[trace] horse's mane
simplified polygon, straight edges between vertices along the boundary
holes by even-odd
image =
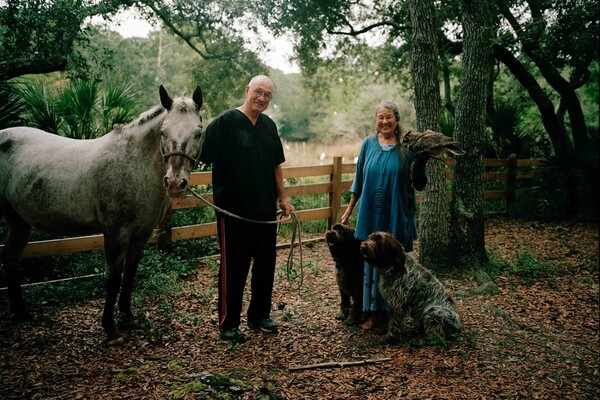
[[[120,133],[123,128],[133,128],[144,125],[154,120],[166,111],[164,107],[159,104],[144,112],[135,120],[122,126],[121,124],[113,126],[113,131]],[[179,97],[173,100],[173,104],[171,109],[183,113],[197,110],[193,100],[185,97]]]
[[[143,125],[150,121],[151,121],[163,113],[165,110],[161,105],[157,105],[155,106],[149,110],[141,114],[137,119],[130,123],[130,125]]]

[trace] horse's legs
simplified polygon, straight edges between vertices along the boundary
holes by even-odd
[[[0,261],[4,266],[7,283],[9,299],[9,310],[17,318],[22,319],[26,319],[30,317],[27,311],[23,297],[21,287],[20,263],[22,254],[31,234],[31,227],[28,223],[15,213],[5,211],[4,213],[9,226],[9,234],[3,251],[0,256]]]
[[[151,230],[149,233],[136,236],[130,239],[125,260],[123,275],[123,280],[118,305],[122,317],[121,328],[124,329],[137,329],[138,325],[135,321],[131,308],[131,299],[135,277],[144,247],[153,232]]]
[[[115,327],[114,316],[114,308],[121,283],[121,277],[125,256],[124,247],[119,240],[118,236],[114,236],[106,234],[104,236],[105,243],[106,273],[106,296],[102,319],[102,325],[107,335],[108,341],[118,338],[118,334]]]

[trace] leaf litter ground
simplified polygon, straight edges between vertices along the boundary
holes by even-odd
[[[143,317],[143,330],[125,334],[120,344],[105,346],[99,321],[104,299],[100,298],[70,307],[48,307],[34,311],[34,322],[17,324],[10,321],[5,306],[0,313],[0,399],[397,399],[483,399],[488,398],[591,399],[599,398],[599,321],[598,226],[589,224],[529,222],[495,219],[486,224],[486,244],[498,262],[516,265],[530,262],[529,274],[499,275],[494,279],[500,290],[491,294],[474,294],[478,284],[471,276],[454,274],[437,275],[455,297],[465,328],[460,337],[449,345],[425,344],[415,340],[389,346],[379,330],[365,331],[336,320],[339,298],[333,273],[334,264],[323,241],[304,245],[303,285],[298,289],[299,280],[287,280],[285,266],[289,249],[279,250],[272,318],[281,325],[278,335],[251,332],[243,325],[249,341],[236,345],[220,341],[216,327],[216,259],[203,259],[195,275],[182,281],[180,292],[153,297],[137,307]],[[371,359],[390,360],[356,366],[293,370],[289,367],[323,363],[360,361]],[[547,270],[534,269],[543,264]]]

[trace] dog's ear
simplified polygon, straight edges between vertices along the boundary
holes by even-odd
[[[397,270],[402,276],[406,275],[408,271],[406,265],[406,257],[403,255],[397,254],[395,259],[394,262],[394,266]]]
[[[385,242],[391,257],[392,267],[397,270],[403,275],[405,275],[407,271],[405,264],[406,262],[406,255],[403,247],[399,240],[398,240],[391,234],[386,236],[386,240]]]

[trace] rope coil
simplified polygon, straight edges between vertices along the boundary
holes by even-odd
[[[249,219],[230,212],[219,207],[204,198],[188,186],[188,189],[192,195],[217,211],[227,216],[248,222],[267,224],[278,224],[277,231],[278,235],[282,222],[290,218],[293,219],[292,226],[292,235],[288,257],[286,265],[286,277],[292,288],[298,289],[302,286],[304,277],[303,270],[303,260],[301,234],[300,222],[295,212],[291,212],[287,217],[283,217],[283,211],[278,211],[279,219],[268,221]],[[294,252],[296,236],[298,240],[300,267],[300,273],[295,273],[294,275],[300,278],[299,284],[295,287],[292,283],[294,279],[292,277],[294,270],[293,266],[294,260]]]

